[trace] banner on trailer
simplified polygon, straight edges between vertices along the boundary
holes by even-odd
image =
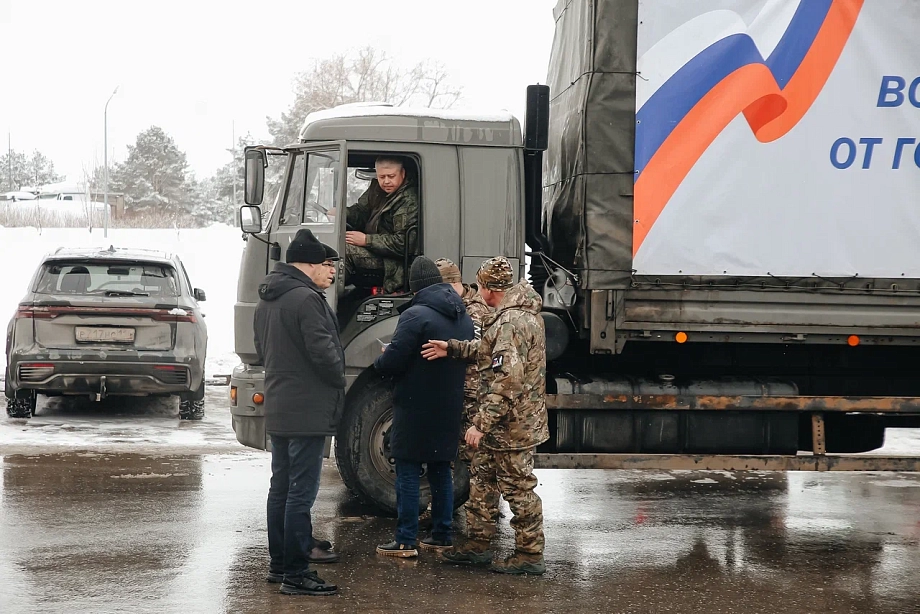
[[[920,2],[909,0],[639,0],[633,254],[637,275],[692,275],[920,278],[920,46],[915,43],[920,26]]]

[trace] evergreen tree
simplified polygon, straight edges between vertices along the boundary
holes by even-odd
[[[194,194],[194,178],[190,175],[186,154],[179,149],[172,138],[157,126],[152,126],[138,135],[135,145],[129,145],[127,159],[109,171],[109,191],[124,193],[126,210],[129,215],[152,214],[163,220],[171,220],[179,225],[192,214],[195,207]]]
[[[246,146],[253,144],[254,140],[248,133],[245,137],[239,137],[236,149],[227,149],[233,159],[216,170],[212,176],[198,183],[197,187],[198,197],[198,204],[195,215],[201,222],[213,222],[231,224],[235,223],[236,212],[244,202],[243,196],[244,182],[244,150]]]
[[[63,181],[62,177],[55,172],[54,165],[52,161],[38,150],[34,150],[30,155],[13,150],[0,156],[0,192],[17,191],[25,187],[32,187],[37,188],[45,184]]]

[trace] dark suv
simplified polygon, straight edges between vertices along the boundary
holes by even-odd
[[[8,416],[25,419],[34,415],[37,395],[87,395],[96,400],[112,395],[125,396],[179,395],[181,419],[201,419],[204,414],[204,369],[208,334],[198,303],[205,300],[205,292],[191,286],[186,270],[177,256],[160,252],[110,247],[106,250],[61,248],[44,258],[8,327],[5,389]]]

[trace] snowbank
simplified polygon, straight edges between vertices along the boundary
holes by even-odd
[[[238,268],[244,244],[239,229],[221,225],[200,229],[110,229],[106,240],[100,228],[90,232],[84,228],[46,228],[40,231],[34,228],[0,228],[0,261],[3,271],[0,275],[4,289],[0,297],[0,324],[4,328],[25,294],[31,278],[43,255],[59,247],[126,247],[156,249],[178,254],[186,268],[193,285],[206,291],[208,300],[202,304],[209,333],[209,342],[206,375],[229,374],[239,361],[233,351],[233,308],[236,298]],[[2,353],[0,361],[5,368],[6,356]]]

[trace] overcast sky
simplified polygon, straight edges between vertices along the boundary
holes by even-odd
[[[522,119],[526,84],[544,82],[554,26],[552,12],[557,0],[469,0],[459,3],[436,0],[220,0],[0,0],[0,132],[6,152],[6,131],[11,133],[13,150],[29,152],[36,148],[52,158],[58,171],[74,181],[103,158],[103,112],[106,101],[117,85],[118,91],[108,107],[109,160],[123,160],[139,132],[154,124],[164,128],[187,154],[191,167],[202,177],[229,160],[234,122],[237,135],[267,136],[265,115],[277,116],[292,103],[292,75],[309,67],[311,60],[373,44],[407,67],[427,58],[443,61],[456,84],[463,87],[465,97],[453,108],[508,109]]]

